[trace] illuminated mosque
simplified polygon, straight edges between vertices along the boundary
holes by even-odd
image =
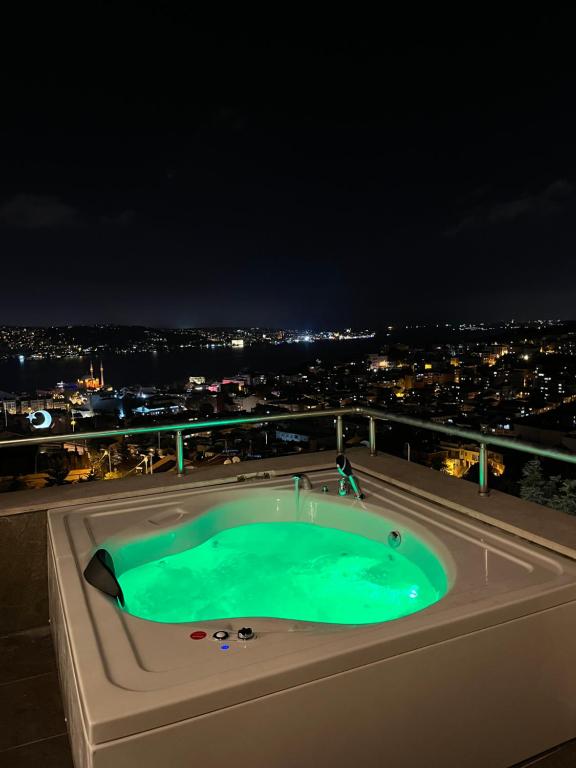
[[[104,370],[102,361],[100,361],[100,378],[94,376],[94,367],[92,361],[90,363],[90,372],[86,375],[78,380],[78,387],[89,390],[96,390],[104,387]]]

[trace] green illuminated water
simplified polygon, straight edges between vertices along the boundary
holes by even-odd
[[[139,617],[159,622],[193,622],[238,617],[266,617],[330,623],[357,624],[387,621],[419,611],[440,599],[444,593],[433,586],[421,568],[387,545],[347,532],[306,523],[287,522],[254,524],[226,529],[194,548],[127,570],[119,576],[127,611]]]

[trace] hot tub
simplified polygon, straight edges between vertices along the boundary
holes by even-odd
[[[296,500],[289,477],[273,478],[249,486],[207,487],[49,512],[49,564],[51,617],[76,766],[215,766],[246,760],[252,766],[384,765],[507,766],[576,735],[576,672],[572,639],[576,625],[576,568],[573,563],[360,473],[366,501],[337,497],[334,472],[310,472],[314,488]],[[108,552],[122,597],[115,600],[86,582],[82,572],[98,550]]]
[[[443,597],[453,581],[455,570],[449,551],[429,530],[415,522],[396,531],[395,521],[367,503],[359,508],[328,494],[312,494],[297,498],[293,490],[257,489],[233,499],[228,491],[209,495],[209,508],[198,515],[198,508],[177,514],[161,510],[100,543],[96,553],[106,552],[117,580],[118,603],[122,610],[137,617],[164,623],[206,622],[251,617],[281,619],[320,624],[363,625],[397,619],[428,607]]]

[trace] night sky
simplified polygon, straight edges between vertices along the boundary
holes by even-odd
[[[576,82],[570,21],[541,15],[530,19],[470,17],[271,19],[207,20],[158,2],[159,10],[119,2],[94,4],[75,16],[17,19],[2,31],[14,42],[4,65],[0,130],[0,324],[72,324],[101,322],[174,326],[243,325],[305,327],[380,326],[394,320],[484,320],[551,317],[574,318],[576,233]]]

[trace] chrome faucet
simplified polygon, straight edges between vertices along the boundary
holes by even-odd
[[[340,477],[338,483],[338,496],[347,496],[351,489],[351,485],[347,477]]]
[[[292,476],[296,490],[302,489],[305,490],[312,490],[312,484],[307,474],[301,473],[297,473]]]
[[[365,498],[364,494],[360,490],[359,484],[357,479],[353,473],[352,467],[347,457],[343,454],[338,454],[336,461],[337,470],[341,476],[339,480],[339,496],[344,496],[349,494],[350,488],[356,498],[361,500]]]

